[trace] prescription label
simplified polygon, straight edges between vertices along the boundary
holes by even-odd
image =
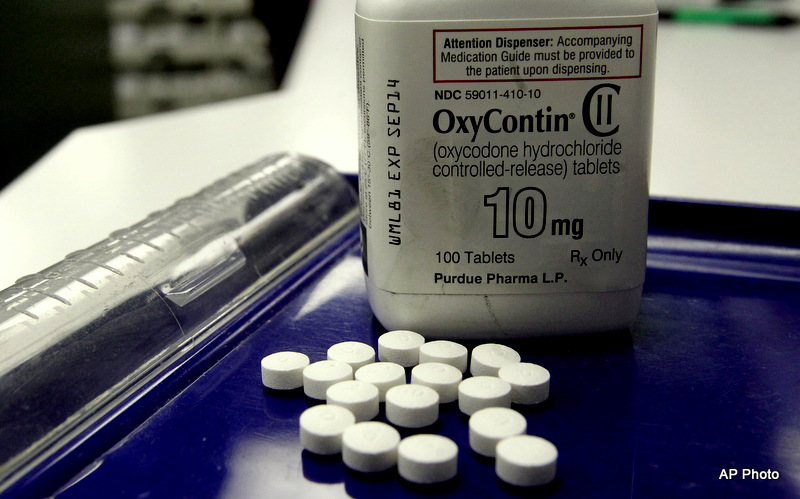
[[[368,278],[380,288],[397,293],[440,294],[505,294],[609,291],[636,288],[644,281],[656,16],[597,19],[577,26],[575,20],[408,22],[377,22],[357,17],[356,47],[360,128],[360,179],[363,255]]]

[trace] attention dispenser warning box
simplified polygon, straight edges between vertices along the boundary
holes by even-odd
[[[642,51],[643,25],[625,25],[620,26],[496,29],[477,29],[433,30],[433,83],[540,81],[640,78],[642,70]]]

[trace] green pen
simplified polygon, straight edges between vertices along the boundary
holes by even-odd
[[[670,9],[660,9],[659,18],[663,20],[668,20],[681,23],[738,25],[755,26],[786,26],[798,23],[797,18],[781,14],[765,9],[730,7],[678,7]]]

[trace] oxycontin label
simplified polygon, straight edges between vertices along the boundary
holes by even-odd
[[[368,276],[380,288],[397,293],[496,294],[611,291],[634,288],[644,281],[655,23],[652,16],[578,24],[574,21],[376,22],[357,17],[357,55],[360,125],[360,188],[365,260]]]

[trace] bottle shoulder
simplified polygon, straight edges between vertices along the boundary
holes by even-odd
[[[489,2],[481,0],[356,0],[356,15],[363,18],[378,21],[436,21],[532,19],[639,16],[656,15],[657,9],[654,0],[500,0]]]

